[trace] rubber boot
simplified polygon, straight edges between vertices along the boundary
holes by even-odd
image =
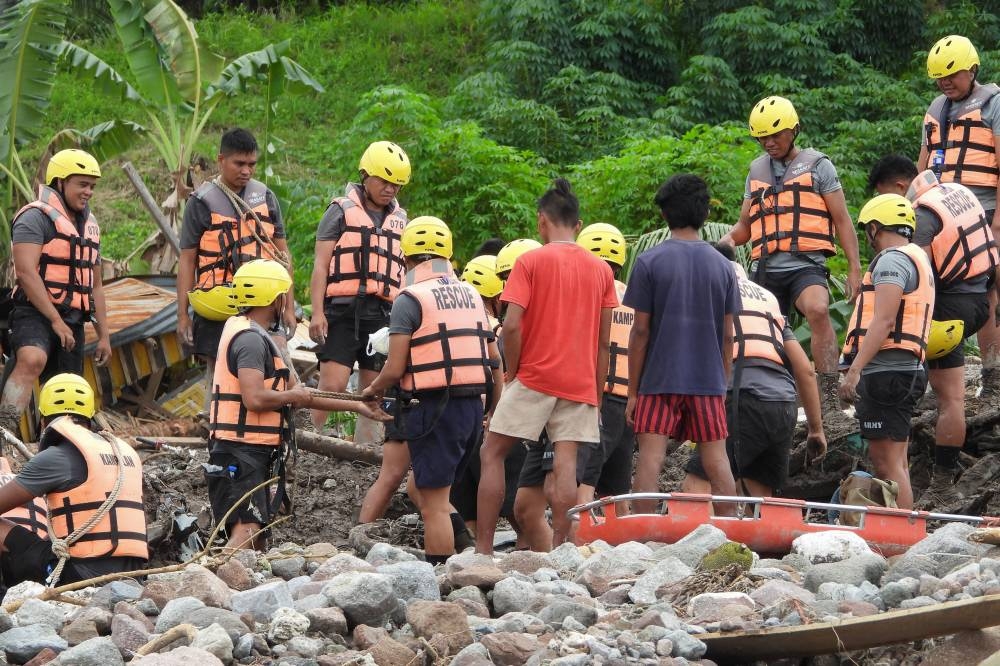
[[[935,465],[932,470],[931,484],[924,491],[915,505],[915,509],[919,510],[943,513],[949,513],[955,511],[961,504],[963,497],[957,490],[955,486],[955,480],[961,470],[957,468],[943,468]]]
[[[829,440],[858,431],[858,425],[856,420],[847,416],[841,407],[840,400],[838,393],[840,381],[839,373],[817,373],[817,378],[819,390],[824,429]]]

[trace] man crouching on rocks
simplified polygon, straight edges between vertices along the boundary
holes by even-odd
[[[379,409],[363,403],[317,397],[291,377],[290,372],[268,332],[281,322],[291,278],[284,266],[274,260],[255,260],[244,264],[236,271],[233,279],[236,304],[242,314],[228,319],[223,330],[214,371],[209,418],[210,435],[209,460],[206,469],[209,497],[214,518],[218,522],[250,490],[273,476],[280,477],[273,500],[268,487],[261,487],[225,519],[230,548],[253,548],[259,546],[262,529],[282,505],[290,509],[290,501],[285,491],[285,462],[294,435],[290,415],[293,408],[312,408],[333,411],[355,411],[377,421],[390,418]]]
[[[5,585],[12,586],[27,579],[52,584],[75,582],[115,572],[140,570],[148,558],[142,494],[142,464],[137,454],[127,443],[107,432],[93,432],[91,420],[95,413],[95,394],[86,380],[79,375],[63,372],[45,383],[39,395],[39,408],[45,428],[40,437],[38,452],[12,480],[0,487],[0,565]]]

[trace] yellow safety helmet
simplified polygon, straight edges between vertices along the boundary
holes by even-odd
[[[411,167],[408,157],[401,147],[389,141],[378,141],[369,145],[361,157],[358,168],[371,176],[376,176],[394,184],[402,186],[408,183],[411,175]]]
[[[239,313],[236,305],[234,288],[229,284],[222,284],[209,289],[198,288],[188,292],[189,301],[195,312],[204,318],[213,321],[223,321]]]
[[[868,201],[861,210],[858,217],[858,225],[862,226],[875,222],[886,227],[896,227],[903,226],[915,231],[916,225],[915,213],[911,203],[903,196],[896,194],[881,194]]]
[[[233,288],[235,296],[235,304],[238,308],[267,306],[273,303],[281,295],[287,293],[292,284],[292,280],[286,268],[277,261],[265,259],[258,259],[247,262],[239,267],[233,277]]]
[[[796,129],[799,125],[799,118],[795,108],[791,101],[786,98],[778,96],[770,96],[759,101],[752,109],[748,122],[750,135],[755,138],[759,138],[772,135],[786,129]]]
[[[542,247],[542,244],[535,240],[531,239],[515,239],[508,243],[498,252],[496,262],[496,271],[499,276],[504,276],[510,273],[517,259],[522,255],[529,251]]]
[[[627,253],[626,241],[624,236],[615,225],[604,223],[593,223],[584,228],[580,233],[577,239],[578,244],[597,256],[620,267],[624,265]]]
[[[38,409],[42,416],[50,416],[64,414],[76,414],[88,418],[92,418],[96,412],[94,391],[90,385],[82,376],[71,373],[62,373],[54,376],[45,383],[40,392]]]
[[[402,234],[400,244],[405,257],[427,254],[441,257],[447,259],[451,259],[453,252],[453,239],[452,234],[446,223],[437,217],[429,216],[420,216],[408,222]]]
[[[929,331],[926,352],[927,360],[934,360],[946,356],[959,346],[964,341],[964,323],[962,319],[941,321],[932,320]]]
[[[927,71],[929,78],[938,79],[946,77],[963,70],[969,70],[974,66],[978,66],[980,62],[977,50],[968,38],[958,35],[950,35],[939,40],[929,51],[927,61]]]
[[[461,275],[462,280],[474,286],[477,291],[485,298],[495,297],[503,291],[504,283],[496,273],[496,265],[497,257],[493,255],[481,255],[474,258],[467,263]]]
[[[77,149],[66,149],[56,153],[50,158],[46,170],[45,182],[50,185],[55,178],[64,179],[72,175],[85,175],[100,178],[102,174],[98,161],[90,154],[85,151]]]

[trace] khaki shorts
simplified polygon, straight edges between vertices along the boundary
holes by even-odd
[[[490,431],[526,440],[537,441],[543,429],[547,431],[549,439],[554,442],[572,442],[593,443],[600,442],[599,413],[597,406],[576,402],[542,393],[526,387],[515,378],[511,383],[505,386],[500,400],[490,421]]]

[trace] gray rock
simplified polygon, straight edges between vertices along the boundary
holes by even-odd
[[[232,611],[238,614],[251,613],[256,621],[265,622],[276,609],[282,607],[292,607],[293,603],[286,581],[274,581],[245,591],[234,593],[230,600]]]
[[[332,604],[341,608],[348,620],[356,624],[366,624],[372,626],[380,626],[397,607],[397,599],[393,591],[392,579],[385,574],[360,572],[355,571],[341,574],[331,579],[323,588],[323,593]]]
[[[115,615],[111,623],[111,639],[124,658],[131,658],[139,647],[147,643],[150,638],[150,633],[144,624],[126,615]]]
[[[909,548],[907,552],[896,559],[885,576],[884,582],[896,581],[906,577],[920,578],[921,574],[929,574],[940,578],[955,569],[973,561],[988,550],[989,546],[969,542],[966,537],[975,527],[962,523],[948,523]]]
[[[890,582],[884,585],[881,590],[881,596],[886,606],[890,608],[896,608],[904,601],[918,596],[920,588],[920,580],[911,577],[907,577],[899,580]]]
[[[462,598],[466,599],[479,604],[486,605],[488,601],[487,596],[477,586],[464,586],[451,591],[445,600],[455,602]]]
[[[0,650],[6,655],[7,659],[16,663],[24,663],[28,661],[45,648],[51,649],[55,652],[62,652],[68,648],[68,643],[55,632],[48,624],[35,624],[27,626],[12,628],[0,635]]]
[[[65,619],[65,613],[62,608],[54,604],[47,603],[38,599],[27,599],[15,614],[18,626],[27,626],[37,624],[44,624],[57,631],[62,627]]]
[[[689,616],[700,618],[708,618],[715,620],[751,613],[757,608],[754,600],[747,594],[736,592],[724,592],[720,593],[705,593],[697,595],[689,601],[687,611]],[[740,610],[734,610],[734,606]]]
[[[815,596],[812,592],[792,583],[782,580],[769,580],[749,594],[750,596],[760,607],[770,606],[786,599],[796,599],[807,603],[813,601]]]
[[[228,632],[223,627],[218,624],[213,624],[205,628],[199,630],[197,635],[190,647],[192,647],[204,650],[216,657],[224,663],[230,663],[233,659],[233,651],[234,645],[233,640]]]
[[[556,569],[562,571],[576,571],[579,566],[585,561],[582,555],[581,555],[577,546],[570,542],[565,542],[548,553],[548,558],[553,564]]]
[[[116,666],[125,664],[118,648],[110,637],[96,637],[88,640],[68,649],[60,654],[58,661],[59,666]]]
[[[305,557],[298,555],[292,556],[270,561],[272,573],[277,576],[287,581],[296,577],[300,574],[306,562]]]
[[[909,609],[935,605],[939,603],[936,599],[926,596],[919,596],[914,598],[902,601],[899,606],[902,609]]]
[[[295,600],[293,604],[293,608],[300,613],[304,613],[310,610],[314,610],[320,608],[324,608],[329,606],[329,601],[322,593],[314,594]]]
[[[598,613],[595,607],[577,601],[569,597],[552,595],[547,597],[542,601],[544,605],[536,615],[546,624],[556,627],[560,627],[564,619],[571,616],[581,624],[588,627],[597,621]]]
[[[398,599],[408,602],[414,599],[436,601],[440,601],[440,592],[434,568],[430,563],[414,560],[404,561],[377,567],[378,573],[386,575],[391,579],[394,593]]]
[[[130,579],[122,579],[107,584],[98,589],[91,598],[89,604],[111,609],[120,601],[129,601],[138,600],[143,592],[143,588],[137,581]]]
[[[692,569],[697,567],[704,556],[710,551],[722,545],[728,540],[724,532],[709,524],[703,524],[675,543],[658,548],[653,555],[657,559],[664,559],[670,557],[676,558]]]
[[[248,633],[241,636],[238,640],[233,649],[233,659],[240,660],[250,658],[254,642],[253,635]]]
[[[238,614],[232,611],[219,608],[207,607],[193,611],[185,621],[200,629],[216,624],[223,628],[234,642],[249,629]]]
[[[872,553],[855,556],[839,562],[821,563],[810,567],[805,571],[804,586],[815,593],[824,582],[833,582],[851,585],[860,585],[861,581],[878,582],[887,566],[885,559]]]
[[[567,615],[562,622],[562,629],[565,631],[572,631],[582,633],[586,631],[587,627],[578,621],[571,615]]]
[[[14,626],[14,622],[13,617],[6,611],[0,608],[0,634],[6,631]]]
[[[498,582],[492,592],[492,601],[495,615],[501,616],[513,611],[522,611],[532,606],[542,595],[535,590],[534,584],[515,577],[509,577]]]
[[[678,630],[674,630],[669,632],[666,638],[673,643],[673,649],[670,656],[693,660],[697,660],[702,658],[708,650],[706,644],[683,631]]]
[[[213,655],[201,649],[188,646],[173,649],[169,652],[148,655],[129,663],[133,666],[223,666],[221,661]]]
[[[675,557],[669,556],[659,561],[645,571],[634,584],[628,594],[629,599],[635,604],[648,604],[655,603],[657,599],[656,591],[663,585],[681,580],[694,572],[685,563]]]
[[[309,631],[320,633],[331,636],[334,635],[346,635],[348,630],[347,620],[342,611],[338,608],[321,608],[308,611],[304,613],[310,622]]]
[[[591,596],[588,590],[585,586],[569,581],[556,579],[555,580],[535,582],[534,587],[535,591],[541,594],[559,594],[569,596],[585,597],[589,598]]]
[[[370,564],[348,553],[338,553],[325,561],[313,572],[311,576],[314,581],[327,581],[342,573],[353,571],[374,572],[375,568]]]
[[[135,602],[135,608],[140,612],[147,616],[146,617],[159,615],[160,609],[152,599],[147,598],[141,599]]]
[[[211,571],[199,564],[189,564],[181,574],[178,588],[179,594],[194,597],[202,601],[207,606],[226,608],[230,608],[230,602],[233,592],[224,581]]]
[[[521,633],[542,634],[546,629],[546,623],[534,615],[527,613],[518,611],[514,611],[505,614],[498,618],[494,625],[496,631],[504,632]]]
[[[655,651],[658,656],[665,657],[669,657],[673,651],[673,642],[666,638],[664,638],[656,641]]]
[[[857,534],[840,530],[827,531],[802,534],[793,541],[791,552],[801,555],[811,564],[818,564],[840,562],[858,556],[872,553],[866,542]]]
[[[310,622],[308,617],[290,608],[284,607],[275,610],[270,619],[270,626],[268,632],[268,639],[272,642],[281,642],[303,634],[309,630]]]
[[[480,666],[485,663],[491,663],[488,650],[480,643],[472,643],[461,650],[451,659],[450,666]]]
[[[201,600],[188,596],[186,597],[181,597],[168,601],[158,617],[155,626],[156,633],[162,633],[175,626],[187,621],[190,614],[197,610],[205,607],[205,605]]]
[[[384,542],[376,542],[369,551],[364,560],[376,568],[386,565],[410,561],[417,561],[416,556]]]
[[[291,651],[307,659],[311,659],[317,656],[323,649],[325,645],[323,640],[316,638],[312,638],[305,636],[296,636],[285,642],[285,646]]]

